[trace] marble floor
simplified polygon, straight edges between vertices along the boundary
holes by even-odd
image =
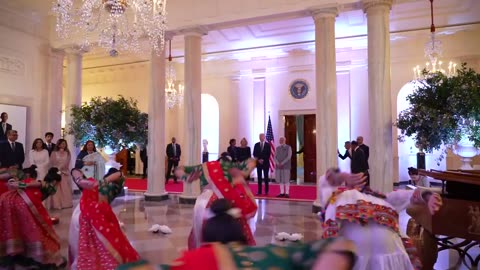
[[[186,249],[192,221],[193,205],[179,204],[177,195],[171,195],[169,200],[161,202],[145,202],[142,194],[130,192],[127,196],[117,198],[112,205],[120,221],[124,223],[126,233],[133,246],[143,258],[155,263],[169,263],[179,256],[182,251]],[[289,243],[275,241],[275,234],[279,232],[300,233],[304,235],[305,241],[317,239],[321,237],[321,225],[316,216],[311,213],[312,204],[307,202],[301,202],[270,200],[257,200],[259,209],[253,220],[253,229],[258,246],[270,243],[284,245]],[[73,209],[66,209],[58,211],[51,211],[50,215],[60,217],[60,223],[54,227],[61,239],[62,252],[67,258],[68,236],[68,230],[71,216]],[[439,270],[450,269],[469,269],[463,266],[454,266],[458,260],[455,252],[443,251],[439,254],[439,259],[435,269]],[[154,224],[167,225],[172,229],[173,233],[168,235],[156,234],[146,231]],[[400,227],[405,230],[408,219],[407,214],[401,214]],[[78,203],[79,196],[75,198],[74,205]]]

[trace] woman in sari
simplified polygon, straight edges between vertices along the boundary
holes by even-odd
[[[77,156],[75,164],[75,169],[80,169],[87,178],[102,179],[105,174],[105,160],[101,154],[97,151],[94,142],[89,139],[85,144],[83,148]]]
[[[384,195],[365,187],[366,177],[363,173],[357,174],[342,173],[337,169],[329,169],[319,180],[322,206],[324,210],[321,214],[324,229],[323,238],[343,237],[352,241],[357,244],[359,259],[354,269],[361,270],[406,270],[421,269],[421,264],[412,242],[406,236],[402,235],[399,229],[399,213],[404,210],[411,204],[425,205],[432,215],[439,210],[442,204],[442,198],[437,194],[419,189],[413,190],[397,190]]]
[[[110,203],[119,195],[123,188],[124,178],[119,170],[112,168],[103,179],[86,178],[81,170],[73,169],[71,174],[75,182],[82,191],[82,195],[79,205],[74,211],[70,225],[69,244],[69,257],[72,270],[112,270],[121,264],[135,261],[139,259],[139,255],[131,245],[120,227],[119,222],[112,209]]]
[[[170,265],[155,267],[143,261],[119,267],[118,270],[144,270],[151,269],[194,270],[253,269],[265,269],[290,270],[294,269],[337,270],[347,270],[353,267],[355,260],[355,254],[352,244],[347,241],[337,239],[321,240],[306,244],[296,244],[286,247],[271,245],[263,247],[252,247],[246,245],[246,239],[243,234],[241,226],[236,221],[236,214],[229,201],[225,199],[219,199],[211,204],[211,216],[204,225],[203,233],[204,245],[197,249],[185,252],[181,257],[177,259]]]
[[[66,266],[66,261],[60,254],[60,243],[59,238],[55,232],[50,218],[47,211],[41,202],[55,192],[55,187],[61,179],[57,168],[50,168],[43,181],[37,181],[37,175],[35,165],[24,170],[26,178],[22,181],[12,179],[7,183],[10,190],[0,196],[0,235],[0,266],[8,269],[20,266],[37,269],[60,269]]]
[[[207,162],[200,165],[192,166],[179,166],[175,172],[177,177],[181,177],[185,180],[189,181],[200,180],[202,192],[196,200],[194,208],[194,213],[192,230],[189,237],[188,244],[188,249],[194,249],[200,246],[202,242],[201,233],[206,213],[206,211],[214,201],[220,198],[228,199],[237,208],[241,209],[241,213],[242,217],[238,219],[243,228],[243,232],[249,245],[255,245],[255,240],[247,220],[255,216],[257,210],[257,206],[253,195],[249,187],[245,182],[245,178],[247,178],[255,167],[256,161],[253,159],[238,163],[231,162],[226,156],[217,161]]]

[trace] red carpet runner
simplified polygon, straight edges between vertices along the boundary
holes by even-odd
[[[270,183],[269,188],[269,196],[261,195],[263,196],[255,196],[263,199],[290,200],[288,201],[304,201],[313,202],[316,197],[316,186],[312,185],[290,185],[290,198],[275,198],[280,192],[279,185]],[[129,191],[135,191],[142,192],[146,191],[147,187],[147,179],[131,178],[127,178],[125,184],[126,187],[128,187]],[[183,182],[179,181],[178,183],[174,183],[172,179],[166,186],[167,192],[172,193],[183,193]],[[257,191],[257,183],[248,183],[254,195]]]

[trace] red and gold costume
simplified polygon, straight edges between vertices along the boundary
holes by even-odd
[[[248,245],[256,245],[248,220],[256,214],[257,206],[253,195],[248,186],[241,184],[233,184],[233,179],[228,170],[234,168],[239,169],[245,172],[249,170],[247,166],[248,161],[237,163],[222,161],[213,161],[194,166],[189,166],[184,168],[186,175],[201,171],[200,181],[203,192],[197,199],[194,210],[194,219],[193,226],[188,243],[189,249],[193,249],[201,246],[201,233],[204,221],[205,212],[216,199],[220,198],[224,198],[228,200],[232,203],[233,207],[241,209],[242,215],[237,221],[241,223]]]
[[[43,182],[41,187],[28,187],[7,191],[0,196],[0,238],[0,266],[11,266],[15,265],[32,266],[40,267],[42,269],[53,269],[65,262],[60,255],[60,243],[59,238],[55,232],[49,214],[41,202],[50,195],[55,193],[54,185]],[[36,180],[29,178],[21,182],[26,185],[37,182]]]
[[[109,182],[105,180],[99,181],[99,185],[92,189],[83,189],[79,207],[74,212],[72,216],[72,222],[70,230],[70,257],[71,269],[86,270],[113,270],[120,264],[137,261],[140,257],[134,248],[133,248],[120,227],[119,222],[110,205],[110,203],[120,192],[123,187],[123,179],[119,182]],[[91,178],[85,181],[90,181],[95,182],[95,179]],[[71,228],[78,228],[78,231],[73,229]]]

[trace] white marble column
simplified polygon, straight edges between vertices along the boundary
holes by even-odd
[[[367,16],[368,24],[368,72],[370,139],[371,140],[369,161],[370,169],[370,182],[372,189],[384,192],[390,192],[393,188],[393,151],[392,147],[393,143],[393,125],[391,105],[390,50],[389,17],[389,12],[392,4],[392,0],[363,0],[363,9]]]
[[[337,156],[337,139],[338,135],[337,124],[337,99],[336,66],[335,35],[335,19],[338,13],[337,7],[327,7],[329,8],[313,9],[310,10],[315,22],[315,40],[316,52],[315,57],[316,97],[316,169],[318,177],[324,174],[328,168],[337,166],[338,161]],[[313,205],[314,211],[320,206],[319,195],[317,195],[317,199]]]
[[[145,200],[150,201],[158,201],[168,199],[168,194],[165,190],[165,151],[166,147],[165,128],[165,66],[166,62],[165,57],[165,52],[163,51],[159,53],[152,52],[150,64],[150,72],[151,80],[149,93],[148,118],[148,143],[147,147],[148,163],[148,185],[145,194]]]
[[[76,105],[81,105],[82,97],[82,51],[75,49],[70,49],[66,51],[67,55],[67,77],[65,93],[65,131],[67,131],[72,120],[71,114],[71,108]],[[77,155],[79,151],[74,143],[75,139],[73,135],[69,135],[65,132],[65,137],[66,140],[71,151],[72,160],[71,163],[73,169],[75,161]],[[76,185],[71,185],[76,189]]]
[[[64,56],[65,54],[63,50],[58,50],[51,48],[49,52],[49,73],[47,94],[46,121],[46,130],[43,130],[43,132],[49,131],[54,133],[55,139],[59,139],[61,136],[61,129],[63,98],[63,68]]]
[[[186,140],[182,146],[182,156],[185,151],[187,159],[182,162],[186,165],[195,165],[201,163],[201,153],[202,149],[201,134],[201,94],[202,82],[201,78],[202,74],[201,69],[202,60],[201,51],[201,46],[202,36],[206,34],[205,29],[199,27],[183,32],[185,41],[185,56],[184,81],[185,85],[184,94],[185,117],[184,121],[186,126]],[[200,192],[199,180],[192,183],[184,183],[184,189],[183,193],[180,197],[180,202],[189,203],[193,203]]]

